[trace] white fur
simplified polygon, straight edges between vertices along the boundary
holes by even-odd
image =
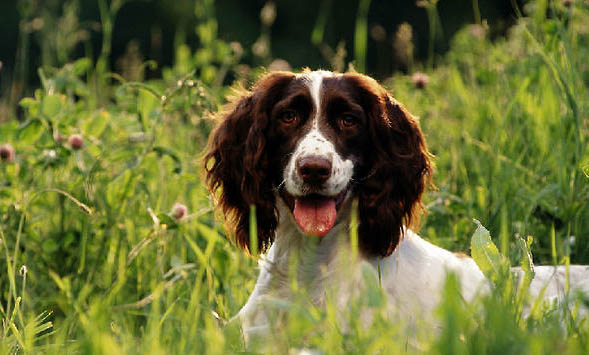
[[[349,213],[349,202],[341,211],[336,225],[328,234],[321,238],[306,236],[296,227],[296,223],[283,203],[279,202],[280,219],[275,241],[260,263],[261,271],[251,296],[238,315],[242,325],[246,339],[268,331],[269,324],[266,301],[274,299],[289,300],[291,296],[292,274],[291,263],[298,266],[294,272],[299,286],[307,291],[314,304],[321,305],[325,302],[324,296],[332,290],[337,290],[338,298],[334,301],[344,309],[349,298],[353,296],[355,291],[362,289],[364,275],[363,270],[370,270],[377,279],[379,269],[382,286],[388,296],[388,304],[392,314],[410,319],[416,317],[432,317],[434,310],[438,303],[441,289],[446,278],[446,273],[453,270],[461,280],[462,294],[467,301],[472,300],[478,292],[488,292],[489,284],[472,259],[459,257],[424,240],[410,230],[406,231],[404,238],[392,255],[384,258],[366,258],[359,256],[353,261],[347,224]]]

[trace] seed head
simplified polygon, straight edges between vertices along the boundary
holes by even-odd
[[[268,69],[270,71],[288,71],[293,70],[291,66],[286,60],[278,58],[279,59],[275,59],[269,64]]]
[[[565,7],[569,7],[573,5],[574,4],[574,0],[563,0],[562,3]]]
[[[273,24],[276,18],[276,5],[272,2],[270,1],[265,4],[260,13],[261,22],[262,22],[264,26],[269,27]]]
[[[423,89],[428,85],[429,79],[428,75],[424,73],[420,72],[417,72],[412,75],[412,80],[415,85],[418,89]]]
[[[7,143],[0,146],[0,161],[7,162],[11,162],[14,160],[15,156],[15,149],[8,143]]]
[[[252,46],[252,50],[253,54],[259,57],[267,57],[270,53],[270,46],[269,39],[267,36],[261,35]]]
[[[406,68],[409,68],[413,62],[414,50],[413,35],[413,31],[412,27],[409,23],[405,22],[399,25],[393,39],[393,53],[399,63]]]
[[[84,145],[84,141],[82,136],[79,134],[72,134],[68,139],[68,144],[73,148],[71,149],[77,150],[81,149]]]
[[[27,267],[25,266],[27,265],[22,265],[19,271],[20,275],[24,277],[25,277],[28,271]]]
[[[178,221],[182,219],[186,216],[187,212],[187,207],[183,204],[179,203],[175,203],[172,208],[171,214],[173,218],[177,220]]]
[[[373,25],[370,30],[370,34],[373,40],[377,42],[382,42],[387,39],[386,38],[387,34],[386,31],[383,26],[382,26],[378,24],[377,25]]]

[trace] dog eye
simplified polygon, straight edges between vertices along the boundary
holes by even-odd
[[[290,125],[297,123],[298,120],[298,116],[295,110],[289,110],[282,113],[281,114],[279,118],[283,123]]]
[[[349,115],[344,115],[339,119],[339,123],[342,128],[350,128],[354,127],[358,124],[358,120],[355,116]]]

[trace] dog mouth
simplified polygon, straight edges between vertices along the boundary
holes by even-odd
[[[348,187],[337,195],[333,196],[327,196],[316,193],[300,196],[294,196],[290,194],[284,188],[279,193],[292,213],[297,224],[304,233],[311,236],[321,237],[327,234],[334,226],[342,204],[348,191]]]

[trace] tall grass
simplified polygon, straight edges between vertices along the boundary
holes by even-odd
[[[201,19],[198,33],[208,41],[196,51],[180,44],[176,65],[164,69],[163,80],[130,82],[84,57],[40,72],[43,86],[19,104],[25,109],[25,122],[11,121],[0,126],[0,144],[9,143],[17,150],[14,162],[0,161],[0,263],[5,271],[0,274],[0,353],[162,353],[229,353],[246,351],[238,324],[226,323],[247,300],[257,276],[256,261],[233,247],[201,181],[200,157],[212,124],[206,117],[220,105],[227,88],[221,85],[227,73],[237,74],[240,54],[217,38],[212,2],[199,2]],[[496,256],[493,262],[518,264],[527,258],[530,247],[536,263],[589,263],[589,179],[583,171],[589,164],[587,114],[589,71],[589,10],[581,3],[569,8],[551,2],[551,18],[531,7],[531,17],[522,17],[506,38],[491,42],[480,27],[463,29],[453,40],[452,48],[435,70],[428,70],[429,82],[422,90],[416,87],[409,77],[396,76],[387,82],[396,97],[419,117],[437,162],[436,186],[427,196],[428,213],[420,233],[437,244],[454,250],[468,252],[472,242],[488,236],[471,221],[476,218],[491,231],[505,257]],[[303,289],[293,285],[293,300],[273,303],[283,327],[267,342],[254,344],[247,350],[286,353],[308,348],[330,353],[581,353],[589,352],[588,325],[575,310],[566,313],[550,304],[528,304],[509,277],[488,275],[496,282],[495,292],[472,305],[465,304],[456,296],[457,280],[450,275],[437,315],[436,332],[427,323],[406,324],[388,316],[385,296],[376,277],[366,272],[366,288],[343,311],[329,300],[324,308],[311,304]],[[97,101],[94,96],[95,78],[105,84],[105,100]],[[187,206],[188,214],[179,220],[171,208],[177,201]],[[84,146],[78,150],[67,139],[74,133],[83,135]],[[357,315],[369,310],[374,315],[371,324],[362,324]],[[524,305],[533,308],[529,319],[520,317]]]

